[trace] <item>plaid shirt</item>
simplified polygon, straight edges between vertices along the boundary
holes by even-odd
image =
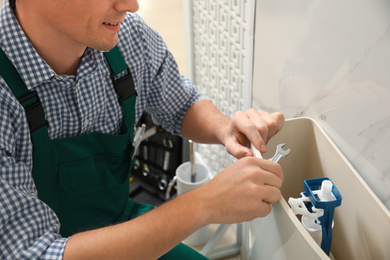
[[[49,125],[49,134],[52,139],[64,138],[96,131],[111,134],[118,134],[121,125],[123,114],[111,81],[109,67],[101,51],[86,49],[76,76],[57,75],[37,53],[20,27],[14,15],[14,0],[5,0],[0,12],[0,46],[14,65],[29,89],[37,91],[42,102]],[[31,175],[32,167],[32,147],[28,125],[23,108],[15,98],[4,80],[0,76],[0,254],[0,259],[61,259],[67,239],[58,234],[60,224],[54,212],[45,204],[37,198],[37,192]],[[153,30],[136,14],[128,14],[121,27],[118,46],[132,73],[138,96],[136,106],[136,120],[137,122],[144,110],[150,113],[155,123],[176,134],[180,134],[180,126],[185,113],[191,105],[203,98],[188,79],[180,75],[175,61],[160,36]]]

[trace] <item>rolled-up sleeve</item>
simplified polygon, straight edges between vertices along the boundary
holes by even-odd
[[[170,52],[167,51],[167,55],[157,74],[153,79],[152,87],[149,94],[146,110],[152,115],[153,121],[157,124],[162,125],[163,128],[175,134],[181,134],[181,124],[184,116],[188,109],[195,103],[205,98],[195,90],[196,88],[189,79],[179,73],[176,63]]]
[[[2,178],[0,178],[0,259],[62,259],[63,252],[67,239],[62,237],[58,234],[59,224],[58,220],[52,210],[35,196],[32,196],[18,189],[8,183]]]

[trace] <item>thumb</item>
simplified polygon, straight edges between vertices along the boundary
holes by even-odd
[[[249,156],[253,156],[253,154],[251,150],[247,147],[242,145],[237,142],[235,142],[227,148],[228,153],[237,158],[237,159],[241,159],[241,158]]]

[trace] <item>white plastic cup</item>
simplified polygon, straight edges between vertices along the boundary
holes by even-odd
[[[203,185],[209,181],[209,172],[207,168],[203,165],[198,163],[195,163],[194,168],[195,166],[196,177],[195,182],[191,182],[191,166],[190,162],[186,162],[182,164],[176,169],[177,183],[177,191],[178,195],[180,195],[184,193],[195,189]]]
[[[195,166],[196,177],[195,182],[191,182],[191,166],[190,162],[185,162],[179,166],[176,170],[177,194],[180,195],[184,193],[195,189],[205,184],[210,180],[209,176],[209,172],[207,168],[203,165],[195,162],[194,168]],[[209,226],[205,226],[194,233],[183,241],[190,246],[199,246],[203,245],[208,241],[210,237],[211,231]]]

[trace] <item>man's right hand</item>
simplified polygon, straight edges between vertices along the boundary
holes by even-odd
[[[217,223],[226,224],[243,222],[252,220],[257,217],[263,217],[269,214],[271,210],[271,204],[276,203],[281,197],[281,193],[280,189],[284,179],[282,169],[280,165],[269,160],[265,160],[252,157],[244,157],[225,169],[208,183],[192,192],[193,200],[199,202],[207,216],[209,223]]]

